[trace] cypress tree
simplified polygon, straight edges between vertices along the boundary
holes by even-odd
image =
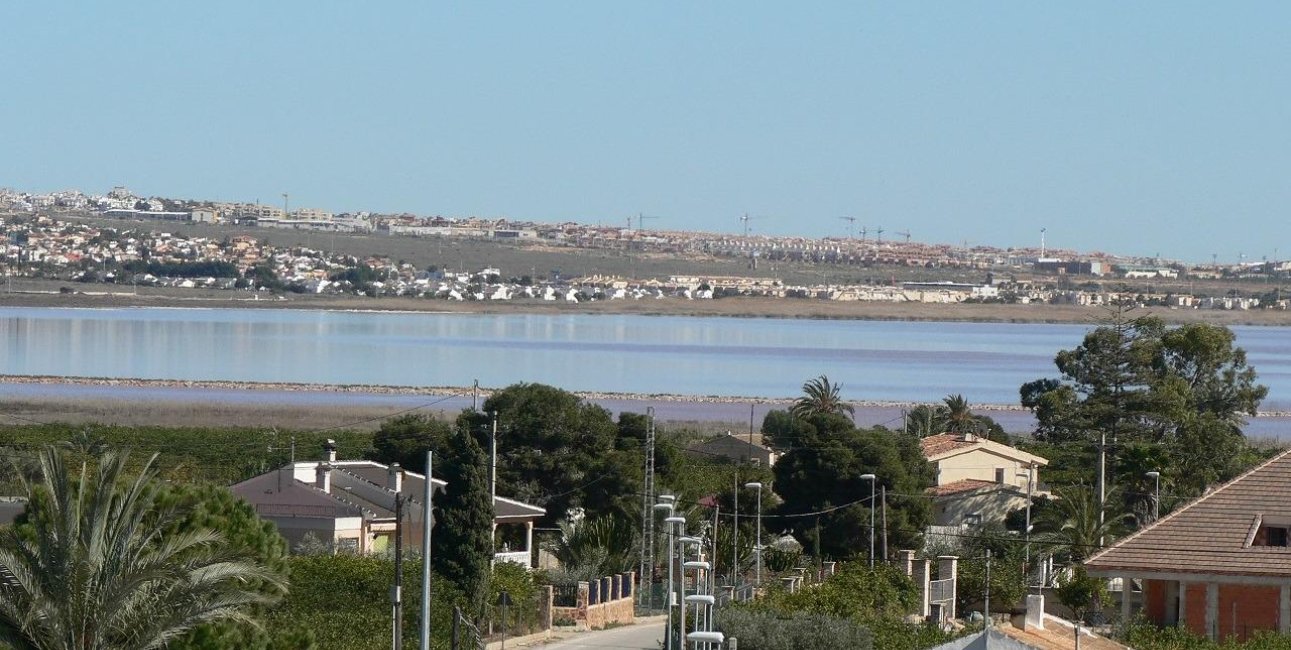
[[[459,588],[466,595],[470,609],[477,615],[483,612],[488,591],[492,548],[493,505],[488,484],[487,456],[473,435],[464,432],[450,437],[445,454],[443,478],[447,483],[443,496],[436,500],[437,509],[432,560],[434,570]]]

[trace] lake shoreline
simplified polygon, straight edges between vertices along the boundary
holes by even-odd
[[[325,384],[290,382],[265,382],[218,380],[171,380],[161,379],[19,375],[0,374],[0,385],[13,384],[103,387],[152,390],[189,389],[217,391],[252,391],[263,394],[282,393],[345,394],[368,396],[385,396],[477,398],[481,403],[501,388],[462,386],[430,386],[426,387],[364,384]],[[726,405],[757,405],[772,408],[787,408],[795,402],[795,397],[765,397],[595,391],[569,391],[583,400],[595,402],[674,403]],[[929,403],[913,401],[851,400],[847,404],[864,409],[910,409]],[[1017,404],[972,403],[972,410],[979,412],[1027,413],[1029,409]],[[1258,411],[1256,418],[1291,418],[1291,410]]]
[[[463,386],[432,386],[426,387],[360,384],[325,384],[290,382],[268,382],[213,380],[179,380],[128,378],[51,376],[45,375],[0,375],[0,384],[64,385],[146,389],[197,389],[221,391],[245,391],[297,393],[317,393],[471,398],[476,395],[481,402],[493,394],[498,388]],[[789,407],[795,401],[794,397],[769,398],[746,396],[693,395],[663,393],[636,393],[589,391],[569,391],[582,399],[592,401],[659,402],[680,402],[700,404],[752,404]],[[860,408],[913,408],[920,403],[904,401],[856,400],[848,403]],[[984,411],[1026,411],[1022,406],[1002,404],[974,404],[973,409]]]
[[[675,298],[601,301],[578,303],[524,299],[509,301],[459,301],[406,298],[377,298],[293,294],[286,296],[210,290],[144,289],[139,294],[108,291],[100,285],[73,285],[73,293],[60,293],[57,288],[33,287],[10,293],[0,293],[0,307],[111,309],[146,307],[153,308],[232,309],[288,309],[325,311],[524,315],[609,315],[881,321],[1058,324],[1096,324],[1109,316],[1106,308],[1096,306],[1021,304],[952,304],[826,301],[809,299],[740,297],[704,300]],[[1291,312],[1267,310],[1214,310],[1153,308],[1136,309],[1135,316],[1155,315],[1170,324],[1205,323],[1229,326],[1291,326]]]

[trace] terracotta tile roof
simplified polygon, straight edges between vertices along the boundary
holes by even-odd
[[[946,496],[983,489],[1002,487],[995,482],[976,479],[963,479],[942,485],[934,486],[927,489],[927,493],[935,497]]]
[[[1044,622],[1045,628],[1024,630],[1008,625],[1002,625],[995,628],[1007,636],[1040,650],[1075,650],[1075,630],[1073,624],[1046,615]],[[1080,649],[1085,650],[1131,650],[1126,646],[1095,634],[1082,627]]]
[[[963,434],[953,433],[943,433],[922,438],[920,442],[924,456],[930,461],[937,461],[943,458],[972,450],[979,449],[998,456],[1043,467],[1048,464],[1048,460],[1013,447],[995,442],[980,436],[974,436],[971,441],[966,441]]]
[[[1291,578],[1291,547],[1246,546],[1258,520],[1291,526],[1291,452],[1285,452],[1088,559],[1085,564],[1090,571],[1105,575],[1152,573],[1174,573]]]
[[[971,447],[979,443],[975,441],[971,442],[964,441],[960,434],[944,433],[922,438],[920,442],[925,457],[931,458],[956,450]]]

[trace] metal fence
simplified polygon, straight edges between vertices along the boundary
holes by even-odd
[[[452,629],[452,637],[451,646],[452,650],[486,650],[485,638],[478,628],[466,618],[460,609],[455,607]]]
[[[573,607],[577,606],[578,584],[568,584],[566,585],[553,585],[553,605],[559,607]]]
[[[929,581],[929,600],[932,602],[948,602],[955,599],[955,579],[941,579]]]
[[[647,582],[638,586],[636,594],[636,611],[638,615],[653,615],[666,610],[666,585],[662,583],[653,583]]]

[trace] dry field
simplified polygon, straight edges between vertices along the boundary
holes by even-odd
[[[41,398],[6,401],[0,420],[18,424],[55,422],[133,426],[189,427],[196,425],[235,428],[277,428],[287,430],[315,430],[338,427],[350,430],[375,430],[383,419],[390,417],[393,411],[390,406],[370,405],[358,406],[341,403],[329,406],[311,405],[307,407],[290,405],[155,401],[129,402],[114,400],[62,398]],[[428,412],[454,418],[456,413]]]

